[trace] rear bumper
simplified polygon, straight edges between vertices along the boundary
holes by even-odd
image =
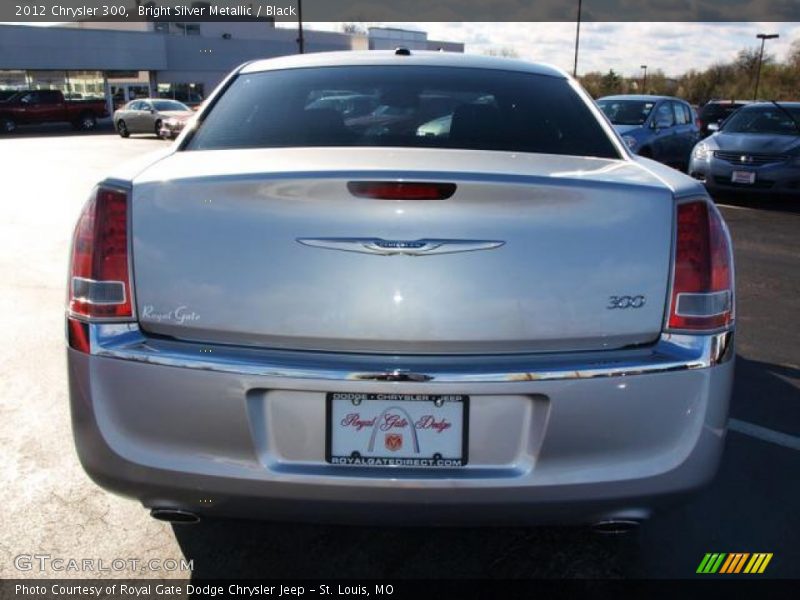
[[[159,131],[159,136],[165,139],[175,139],[180,133],[182,129],[174,129],[164,125],[163,124]]]
[[[732,333],[709,336],[667,336],[651,348],[556,357],[384,357],[216,348],[144,338],[134,325],[92,325],[92,355],[69,350],[68,361],[74,435],[80,459],[89,475],[104,488],[140,500],[145,506],[178,508],[199,514],[345,522],[494,523],[590,522],[614,518],[645,518],[652,509],[710,481],[716,470],[723,446],[733,371]],[[324,395],[327,391],[470,394],[469,465],[460,469],[381,469],[332,466],[325,463]]]

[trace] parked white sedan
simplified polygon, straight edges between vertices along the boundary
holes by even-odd
[[[189,118],[195,114],[188,106],[174,100],[145,98],[134,100],[128,103],[123,107],[114,112],[113,119],[114,127],[121,137],[127,137],[131,134],[153,134],[161,138],[164,123],[171,119]]]

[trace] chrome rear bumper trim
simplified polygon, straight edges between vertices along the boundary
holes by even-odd
[[[733,331],[704,335],[664,334],[651,346],[629,349],[544,355],[529,354],[474,356],[342,354],[319,352],[281,350],[182,342],[146,337],[135,323],[89,324],[91,355],[164,366],[277,378],[347,381],[388,381],[446,383],[497,383],[587,379],[605,377],[618,377],[707,368],[728,361],[733,354]]]

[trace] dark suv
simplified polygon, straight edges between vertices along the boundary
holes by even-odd
[[[743,106],[750,104],[750,101],[742,100],[711,100],[704,105],[700,110],[699,115],[699,124],[702,136],[706,137],[718,129],[719,125],[734,112]],[[709,125],[716,125],[711,129],[709,131]]]

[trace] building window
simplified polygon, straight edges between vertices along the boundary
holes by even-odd
[[[190,106],[195,106],[200,104],[204,98],[204,83],[159,83],[157,86],[157,92],[159,97],[173,99],[184,103]]]
[[[105,97],[103,75],[101,71],[68,71],[67,75],[68,91],[66,95],[71,99],[102,99]]]
[[[66,99],[101,99],[105,98],[103,75],[101,71],[74,71],[37,70],[33,71],[0,71],[0,100],[9,96],[10,91],[27,89],[36,90],[60,90]]]
[[[29,88],[35,90],[61,90],[65,95],[69,93],[68,85],[67,72],[62,70],[56,71],[40,70],[28,71],[29,84]]]
[[[172,22],[171,26],[175,33],[179,35],[193,35],[200,36],[200,25],[195,23],[195,24],[179,22]]]
[[[13,95],[16,91],[29,88],[28,87],[27,75],[25,71],[17,70],[0,70],[0,101],[4,100]]]

